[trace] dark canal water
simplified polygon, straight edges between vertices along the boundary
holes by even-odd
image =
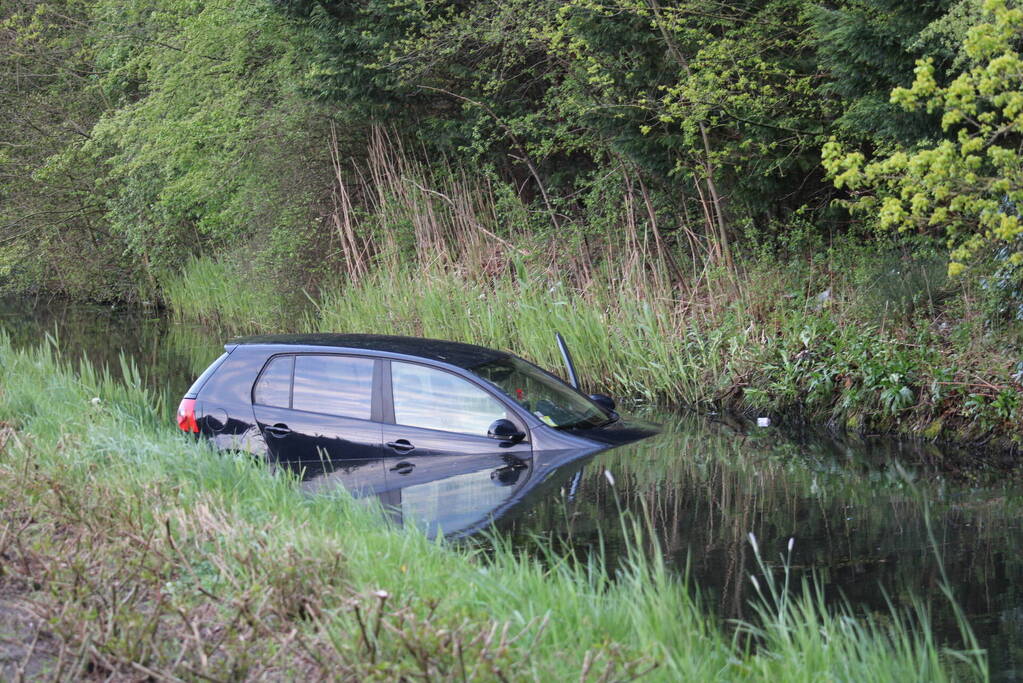
[[[944,642],[956,644],[955,618],[942,594],[942,565],[956,598],[989,655],[995,680],[1023,679],[1023,474],[970,451],[876,439],[839,438],[822,432],[761,428],[734,418],[708,418],[646,410],[642,415],[665,426],[660,436],[596,456],[537,458],[525,464],[441,459],[426,474],[379,494],[395,519],[465,536],[492,526],[521,546],[529,546],[538,535],[551,537],[557,545],[585,553],[603,544],[607,562],[616,563],[627,547],[628,527],[621,523],[623,510],[649,520],[667,562],[681,573],[688,569],[708,605],[724,618],[753,618],[751,574],[760,573],[747,534],[755,534],[764,558],[776,569],[790,539],[795,539],[790,565],[796,576],[814,576],[830,601],[846,600],[859,612],[889,613],[885,599],[908,609],[914,595],[930,605],[936,630]],[[197,373],[219,354],[229,333],[170,321],[158,314],[42,301],[0,301],[0,323],[17,345],[38,344],[50,333],[64,352],[118,368],[120,354],[133,358],[153,386],[167,392],[166,405],[172,408]],[[314,479],[314,489],[359,476],[340,471]]]

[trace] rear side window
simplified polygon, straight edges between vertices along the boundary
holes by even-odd
[[[292,409],[370,420],[372,411],[372,394],[374,359],[328,355],[300,355],[295,357]]]
[[[255,403],[275,407],[290,408],[292,370],[294,363],[294,356],[280,356],[273,359],[260,376],[254,390],[253,399]]]
[[[475,435],[486,435],[492,422],[507,416],[506,408],[489,393],[471,382],[445,371],[415,364],[392,361],[391,366],[393,401],[396,424]]]

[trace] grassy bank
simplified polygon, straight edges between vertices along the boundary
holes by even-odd
[[[628,679],[640,674],[662,680],[899,680],[986,676],[982,658],[955,658],[935,644],[923,614],[877,622],[828,613],[811,587],[783,601],[766,600],[761,623],[728,637],[702,612],[690,587],[669,575],[661,562],[636,555],[612,577],[595,562],[580,567],[553,557],[542,563],[502,546],[487,556],[426,539],[419,531],[386,527],[374,511],[341,495],[311,499],[299,494],[293,482],[243,458],[215,454],[174,432],[130,368],[125,382],[115,382],[88,367],[64,367],[47,349],[17,353],[0,337],[0,363],[4,378],[0,395],[0,489],[5,511],[0,543],[2,591],[39,616],[38,632],[21,634],[54,676],[298,677],[587,680]],[[742,634],[755,630],[760,646],[751,650]]]
[[[550,368],[562,366],[552,341],[555,330],[567,337],[588,388],[658,403],[771,414],[777,419],[819,420],[860,432],[904,432],[934,439],[976,442],[997,439],[1001,445],[1015,447],[1023,436],[1018,336],[1011,326],[992,327],[985,293],[946,279],[943,258],[905,257],[893,249],[852,243],[825,249],[806,259],[751,258],[740,275],[706,271],[689,284],[672,280],[664,262],[632,262],[563,271],[511,257],[500,270],[422,264],[411,267],[387,262],[352,284],[323,293],[301,313],[287,314],[263,303],[274,295],[253,297],[243,275],[227,266],[198,261],[167,290],[170,304],[181,316],[226,322],[243,331],[335,331],[408,334],[460,340],[512,350]]]

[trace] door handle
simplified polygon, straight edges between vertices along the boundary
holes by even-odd
[[[412,463],[405,461],[401,461],[389,470],[396,473],[400,474],[408,474],[414,469],[415,465]]]
[[[412,451],[415,447],[407,439],[398,439],[398,440],[386,443],[387,446],[400,453],[406,453]]]
[[[282,437],[291,433],[290,428],[285,424],[279,423],[274,425],[265,427],[265,431],[273,435],[273,436]]]

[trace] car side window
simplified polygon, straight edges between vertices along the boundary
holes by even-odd
[[[391,366],[392,388],[395,422],[400,425],[485,436],[492,422],[508,415],[505,406],[483,389],[472,383],[451,373],[417,364],[392,361]]]
[[[272,360],[259,377],[253,392],[253,399],[254,403],[275,407],[290,408],[292,371],[294,363],[294,356],[278,356]]]
[[[299,355],[295,357],[292,409],[370,420],[372,411],[372,394],[374,359],[333,355]]]

